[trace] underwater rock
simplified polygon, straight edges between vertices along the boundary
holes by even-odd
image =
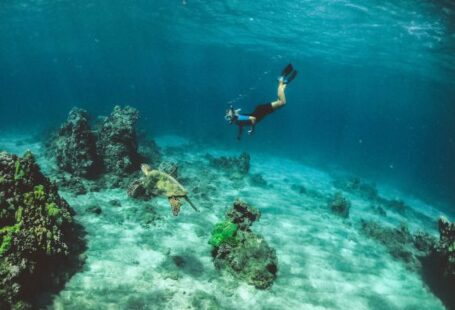
[[[216,269],[227,272],[259,289],[264,289],[269,288],[277,277],[278,263],[275,250],[271,248],[263,237],[251,231],[250,227],[254,221],[259,220],[260,214],[258,210],[249,206],[245,203],[241,201],[236,201],[233,207],[228,210],[226,214],[226,221],[216,224],[209,242],[213,247],[212,252],[213,261]]]
[[[348,218],[349,216],[349,212],[351,204],[349,200],[348,201],[345,197],[344,198],[340,192],[337,192],[334,196],[329,202],[328,204],[332,212],[344,218]]]
[[[239,229],[244,230],[249,230],[251,225],[260,218],[260,214],[259,210],[255,208],[250,206],[244,202],[240,200],[236,200],[233,205],[226,213],[226,218],[231,222],[237,225]]]
[[[455,223],[451,223],[446,218],[442,217],[438,221],[438,225],[440,236],[438,241],[433,242],[430,248],[429,254],[422,260],[423,268],[423,278],[435,295],[438,296],[445,305],[447,309],[455,309],[455,297],[454,293],[455,283]]]
[[[249,171],[250,167],[250,156],[247,152],[242,152],[239,157],[228,157],[224,156],[220,157],[214,157],[209,154],[205,155],[210,164],[215,167],[223,170],[228,174],[231,179],[240,179],[247,175]]]
[[[441,217],[438,221],[438,225],[440,236],[439,242],[434,245],[433,253],[438,259],[438,264],[441,270],[443,277],[450,279],[455,282],[455,223],[450,223],[445,217]]]
[[[333,183],[335,187],[339,189],[356,195],[375,204],[376,210],[378,214],[383,213],[379,208],[386,209],[399,214],[403,215],[408,212],[417,217],[423,218],[423,220],[429,220],[423,217],[423,215],[410,209],[402,200],[396,199],[387,199],[379,195],[378,191],[374,185],[361,180],[361,179],[354,177],[349,179],[336,179]]]
[[[422,232],[417,232],[415,235],[411,234],[406,225],[403,224],[396,228],[390,228],[384,227],[375,222],[362,220],[361,223],[361,229],[363,233],[385,246],[389,253],[394,257],[404,262],[409,269],[416,271],[422,271],[421,259],[429,255],[430,250],[435,242],[434,238],[427,234]]]
[[[356,177],[345,179],[336,179],[333,183],[335,187],[341,190],[356,194],[362,197],[367,200],[375,201],[379,199],[379,195],[377,190],[374,184],[367,183]]]
[[[60,197],[56,185],[52,183],[41,172],[31,152],[26,152],[22,158],[1,151],[0,156],[0,309],[32,307],[30,300],[35,296],[43,291],[60,289],[82,263],[80,253],[84,250],[83,233],[80,227],[73,220],[74,212],[65,200]]]
[[[90,178],[95,176],[99,167],[99,160],[97,156],[96,148],[95,137],[91,130],[88,119],[88,115],[85,110],[74,107],[69,113],[67,121],[61,126],[58,132],[52,136],[48,146],[48,153],[56,158],[57,164],[59,168],[76,176]]]
[[[138,146],[135,126],[139,115],[137,109],[127,106],[123,108],[119,106],[115,106],[111,115],[105,118],[101,126],[98,136],[97,146],[99,154],[102,159],[104,168],[106,172],[112,173],[117,176],[122,176],[131,173],[139,168],[140,158],[138,151]]]
[[[87,190],[81,178],[80,177],[72,176],[68,178],[67,178],[63,176],[59,176],[58,178],[57,176],[57,182],[59,186],[72,193],[77,196],[82,195],[87,193]]]

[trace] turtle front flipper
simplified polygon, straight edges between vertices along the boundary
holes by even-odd
[[[168,199],[172,212],[174,216],[178,216],[182,203],[179,199],[178,197],[174,196],[169,196]]]

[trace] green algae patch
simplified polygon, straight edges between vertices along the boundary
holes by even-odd
[[[235,235],[238,229],[238,225],[235,224],[229,221],[225,221],[215,225],[211,238],[208,243],[215,247],[219,247],[221,244],[226,243],[232,244],[236,243],[235,239]]]
[[[7,226],[0,229],[0,236],[1,240],[0,249],[0,256],[4,256],[2,255],[7,252],[11,247],[12,239],[14,234],[18,232],[20,229],[21,225],[22,224],[18,223],[12,226]]]
[[[46,195],[44,190],[44,186],[41,184],[40,184],[34,187],[34,198],[39,201],[43,201],[44,200]]]

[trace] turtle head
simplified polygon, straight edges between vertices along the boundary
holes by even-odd
[[[141,164],[141,169],[145,176],[146,174],[146,176],[149,175],[151,173],[152,169],[148,164]]]

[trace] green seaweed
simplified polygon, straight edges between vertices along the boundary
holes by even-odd
[[[50,217],[56,217],[60,214],[60,210],[55,202],[50,202],[52,203],[46,203],[46,208],[47,212]]]
[[[236,244],[235,235],[238,229],[238,225],[235,224],[229,221],[225,221],[215,225],[211,238],[208,243],[215,247],[219,247],[222,243]]]
[[[19,160],[18,159],[15,163],[15,170],[14,179],[17,181],[21,180],[25,175],[25,173],[21,166],[21,164]]]

